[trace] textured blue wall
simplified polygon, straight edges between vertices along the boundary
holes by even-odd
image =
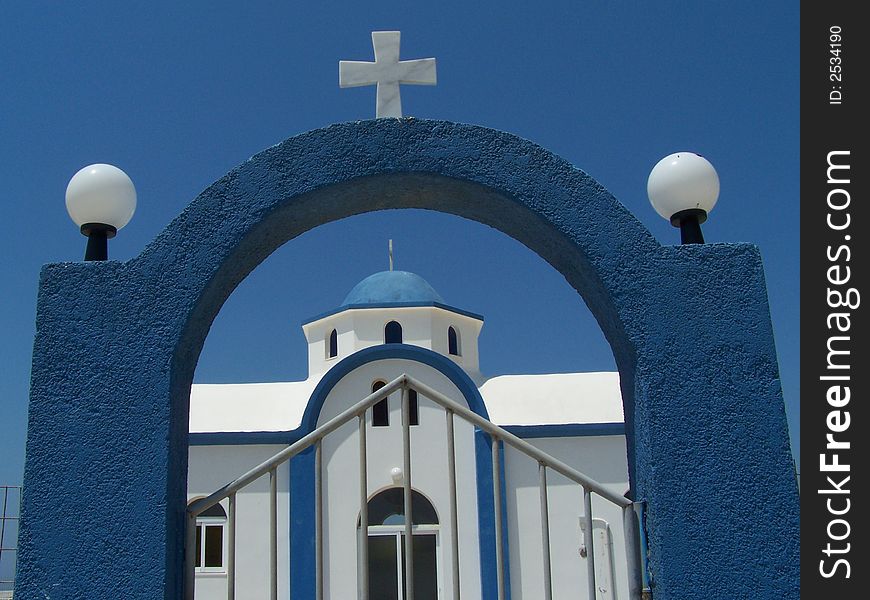
[[[761,262],[756,247],[742,244],[662,247],[599,183],[541,147],[508,134],[474,126],[409,119],[388,119],[336,125],[296,136],[253,157],[208,188],[136,258],[128,262],[50,264],[42,270],[38,303],[16,597],[22,600],[53,598],[176,598],[180,595],[187,458],[188,398],[195,365],[212,320],[236,285],[281,244],[316,226],[354,214],[388,208],[430,208],[490,224],[523,243],[559,270],[583,297],[613,348],[623,387],[631,480],[636,497],[647,500],[650,557],[656,600],[720,597],[775,599],[798,597],[798,504]]]

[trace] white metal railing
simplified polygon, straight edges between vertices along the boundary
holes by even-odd
[[[0,598],[11,598],[14,582],[17,553],[17,539],[22,486],[0,486]]]
[[[458,600],[460,596],[454,417],[459,417],[490,435],[491,440],[497,587],[499,600],[505,599],[505,565],[502,508],[502,462],[500,442],[509,445],[538,463],[544,568],[544,599],[552,600],[552,573],[550,561],[549,514],[547,491],[547,471],[552,470],[581,486],[583,491],[588,589],[588,600],[596,599],[592,504],[594,493],[622,509],[627,564],[629,600],[640,600],[642,579],[640,536],[637,504],[607,489],[601,484],[408,375],[402,375],[358,402],[274,456],[208,496],[194,501],[188,506],[185,557],[185,599],[193,600],[195,584],[196,517],[223,500],[228,498],[227,544],[227,600],[235,599],[235,552],[236,492],[268,473],[270,481],[270,599],[278,600],[277,558],[277,468],[313,445],[315,449],[315,598],[323,600],[322,439],[356,417],[359,426],[360,532],[368,531],[368,491],[366,453],[367,449],[365,416],[367,409],[397,391],[402,393],[401,411],[402,419],[406,600],[414,600],[413,582],[411,461],[409,391],[414,390],[445,409],[447,430],[447,455],[450,510],[452,582],[453,597]],[[358,557],[360,598],[368,600],[368,535],[361,535]]]

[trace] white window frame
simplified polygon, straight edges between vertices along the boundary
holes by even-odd
[[[200,530],[200,548],[199,565],[195,569],[196,574],[226,574],[227,540],[227,519],[223,517],[197,517],[196,521],[196,525]],[[221,564],[219,567],[209,567],[205,566],[206,539],[206,527],[215,527],[218,526],[221,528]]]
[[[402,555],[402,539],[405,533],[404,525],[377,525],[368,527],[368,536],[394,536],[396,545],[397,567],[397,596],[400,600],[404,600],[403,591],[404,574]],[[436,598],[442,598],[442,583],[443,579],[441,553],[440,524],[422,524],[420,525],[412,525],[412,536],[435,535],[436,583]],[[367,564],[364,568],[368,568]]]

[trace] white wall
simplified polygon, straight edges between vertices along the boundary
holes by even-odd
[[[358,424],[352,422],[335,431],[323,443],[325,521],[325,597],[340,600],[356,598],[357,592],[357,522],[359,511]],[[420,425],[411,428],[412,486],[432,502],[438,514],[440,526],[440,583],[442,600],[452,600],[450,555],[449,506],[446,448],[446,417],[442,408],[420,395],[419,400]],[[455,423],[461,588],[463,596],[471,598],[480,594],[480,579],[475,457],[472,427],[456,417]],[[320,418],[321,424],[370,393],[372,382],[378,379],[388,381],[406,373],[465,405],[460,393],[444,375],[427,366],[404,360],[385,360],[367,364],[350,373],[338,383],[326,399]],[[390,397],[390,427],[371,427],[370,410],[367,416],[367,453],[369,498],[382,489],[394,486],[389,473],[394,466],[402,467],[402,434],[399,392]]]
[[[506,493],[510,551],[510,580],[513,600],[535,600],[543,597],[543,568],[538,463],[508,446],[505,453]],[[582,488],[548,469],[549,534],[554,598],[586,598],[587,582],[587,560],[579,555],[584,540],[579,518],[584,516]],[[621,496],[628,490],[628,482],[625,441],[623,436],[592,436],[571,438],[539,438],[526,440],[536,447],[568,464],[602,484],[609,490]],[[627,599],[627,574],[621,509],[593,494],[593,517],[605,520],[609,526],[612,540],[612,568],[615,576],[616,590],[611,589],[608,594],[599,591],[598,599]],[[600,573],[603,565],[596,565],[596,572]]]
[[[482,321],[474,319],[445,310],[436,309],[432,314],[432,344],[433,350],[450,358],[467,372],[473,380],[477,380],[479,376],[479,365],[478,338],[483,325]],[[458,331],[460,356],[449,355],[448,349],[448,330],[451,325]]]
[[[269,598],[269,481],[268,474],[237,493],[236,524],[236,582],[237,598]],[[280,445],[237,445],[233,446],[190,446],[189,454],[188,500],[208,495],[285,448]],[[289,529],[289,472],[286,462],[278,471],[278,549],[279,597],[288,597]],[[227,573],[203,573],[196,576],[196,600],[222,600],[226,598]],[[222,505],[227,512],[227,502],[223,500]]]
[[[339,600],[356,598],[357,521],[359,508],[358,426],[355,420],[330,434],[323,443],[324,479],[324,541],[325,597]],[[507,446],[505,454],[505,477],[512,594],[513,600],[542,598],[543,577],[537,463]],[[420,425],[412,428],[412,483],[436,508],[440,525],[440,600],[451,600],[449,501],[446,471],[446,423],[443,409],[420,395]],[[550,471],[549,478],[550,531],[554,598],[586,596],[586,559],[578,555],[582,539],[579,523],[584,511],[581,488]],[[268,477],[238,493],[237,558],[237,588],[250,598],[268,598]],[[457,486],[459,499],[460,575],[463,597],[479,597],[480,581],[476,469],[473,428],[456,417]],[[628,488],[624,436],[595,436],[591,437],[528,439],[530,443],[581,471],[621,496]],[[340,380],[325,400],[318,426],[369,394],[373,380],[389,381],[406,372],[464,405],[465,401],[454,385],[442,373],[414,361],[389,359],[363,365]],[[245,445],[237,446],[190,446],[188,499],[206,495],[285,448],[280,445]],[[390,397],[390,427],[371,427],[371,410],[367,414],[368,497],[394,484],[389,470],[402,466],[402,436],[399,392]],[[621,510],[597,497],[593,509],[594,518],[606,520],[611,529],[614,591],[599,595],[599,600],[627,599]],[[286,598],[289,539],[289,479],[286,465],[279,470],[278,491],[279,593]],[[197,577],[198,600],[221,600],[226,597],[226,574],[202,574]]]
[[[397,308],[381,308],[349,309],[304,325],[303,330],[309,345],[309,375],[325,372],[340,360],[361,349],[383,344],[384,326],[394,319],[402,325],[404,343],[429,349],[450,358],[465,369],[474,379],[479,370],[478,339],[482,325],[482,321],[444,309],[433,307],[401,307]],[[452,324],[459,333],[462,356],[451,356],[448,352],[447,330]],[[335,328],[338,335],[338,357],[327,358],[328,334]]]
[[[357,347],[353,318],[351,311],[344,311],[302,326],[308,343],[308,351],[309,377],[324,373],[341,360],[356,351]],[[338,356],[328,358],[328,336],[334,328],[337,332]]]

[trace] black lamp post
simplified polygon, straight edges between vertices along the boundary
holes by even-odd
[[[673,226],[681,229],[681,244],[703,244],[704,240],[700,225],[706,221],[708,213],[715,206],[719,193],[719,178],[714,168],[705,158],[690,152],[679,152],[666,157],[657,163],[650,173],[647,186],[648,196],[653,207],[659,215],[670,221]]]
[[[81,233],[88,238],[85,261],[103,261],[108,259],[107,240],[115,237],[117,231],[127,224],[135,212],[137,197],[134,185],[126,173],[116,167],[106,164],[94,164],[83,168],[71,178],[66,191],[66,207],[71,218],[80,228]]]

